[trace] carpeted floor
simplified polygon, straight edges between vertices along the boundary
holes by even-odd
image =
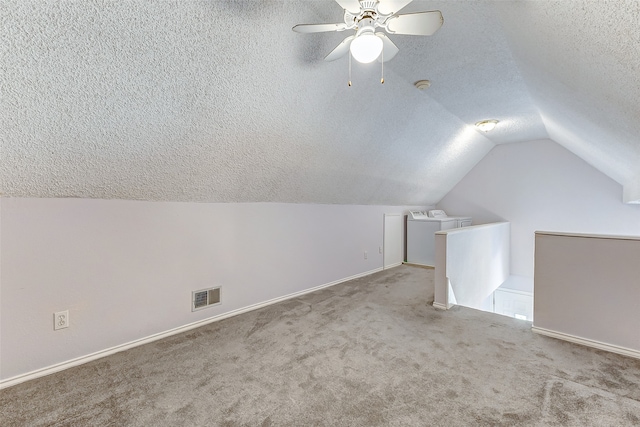
[[[323,426],[621,426],[640,425],[640,361],[532,334],[528,322],[460,307],[442,313],[430,306],[433,296],[433,270],[401,266],[178,335],[0,391],[0,426]]]

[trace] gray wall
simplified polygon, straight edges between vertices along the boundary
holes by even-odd
[[[554,233],[536,233],[534,315],[534,329],[542,333],[571,341],[586,340],[589,345],[640,358],[640,263],[640,238],[626,238],[592,235],[552,234]]]
[[[472,215],[475,224],[503,221],[511,222],[511,274],[533,278],[534,231],[538,230],[606,234],[640,235],[640,206],[622,203],[622,186],[617,183],[550,139],[497,146],[480,162],[438,203],[437,207],[452,215]]]
[[[0,311],[0,378],[5,379],[97,352],[225,313],[382,268],[383,213],[405,213],[408,207],[341,205],[262,204],[216,204],[74,199],[32,199],[0,198],[0,214],[2,219],[0,267],[2,272]],[[222,286],[222,305],[191,313],[191,291],[212,286]],[[71,327],[53,332],[53,313],[68,309]]]

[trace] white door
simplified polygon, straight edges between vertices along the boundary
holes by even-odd
[[[403,227],[402,214],[384,214],[383,254],[383,268],[386,269],[402,264],[403,252],[402,241]]]

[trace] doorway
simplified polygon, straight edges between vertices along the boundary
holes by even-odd
[[[383,248],[383,269],[391,268],[402,264],[403,258],[403,245],[402,241],[403,231],[402,214],[384,214]]]

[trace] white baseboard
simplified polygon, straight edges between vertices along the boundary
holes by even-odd
[[[635,358],[640,359],[640,351],[614,345],[605,343],[572,335],[534,326],[532,326],[532,332],[558,339],[602,350]]]
[[[252,305],[188,324],[136,340],[73,359],[43,368],[0,381],[0,390],[29,380],[48,375],[77,366],[123,351],[152,342],[218,321],[255,310],[277,303],[313,292],[345,282],[372,274],[383,270],[382,267],[372,270],[311,288],[307,289]]]
[[[403,262],[399,262],[397,263],[391,264],[383,267],[384,270],[392,268],[399,266],[403,264]]]
[[[434,301],[432,305],[435,308],[439,310],[448,310],[447,306],[444,304],[439,303]]]
[[[515,294],[520,295],[533,297],[533,293],[531,292],[516,290],[507,288],[503,288],[497,287],[494,292],[501,292]]]
[[[403,264],[410,266],[423,268],[430,269],[435,269],[435,266],[433,266],[421,264],[407,262],[403,262]]]

